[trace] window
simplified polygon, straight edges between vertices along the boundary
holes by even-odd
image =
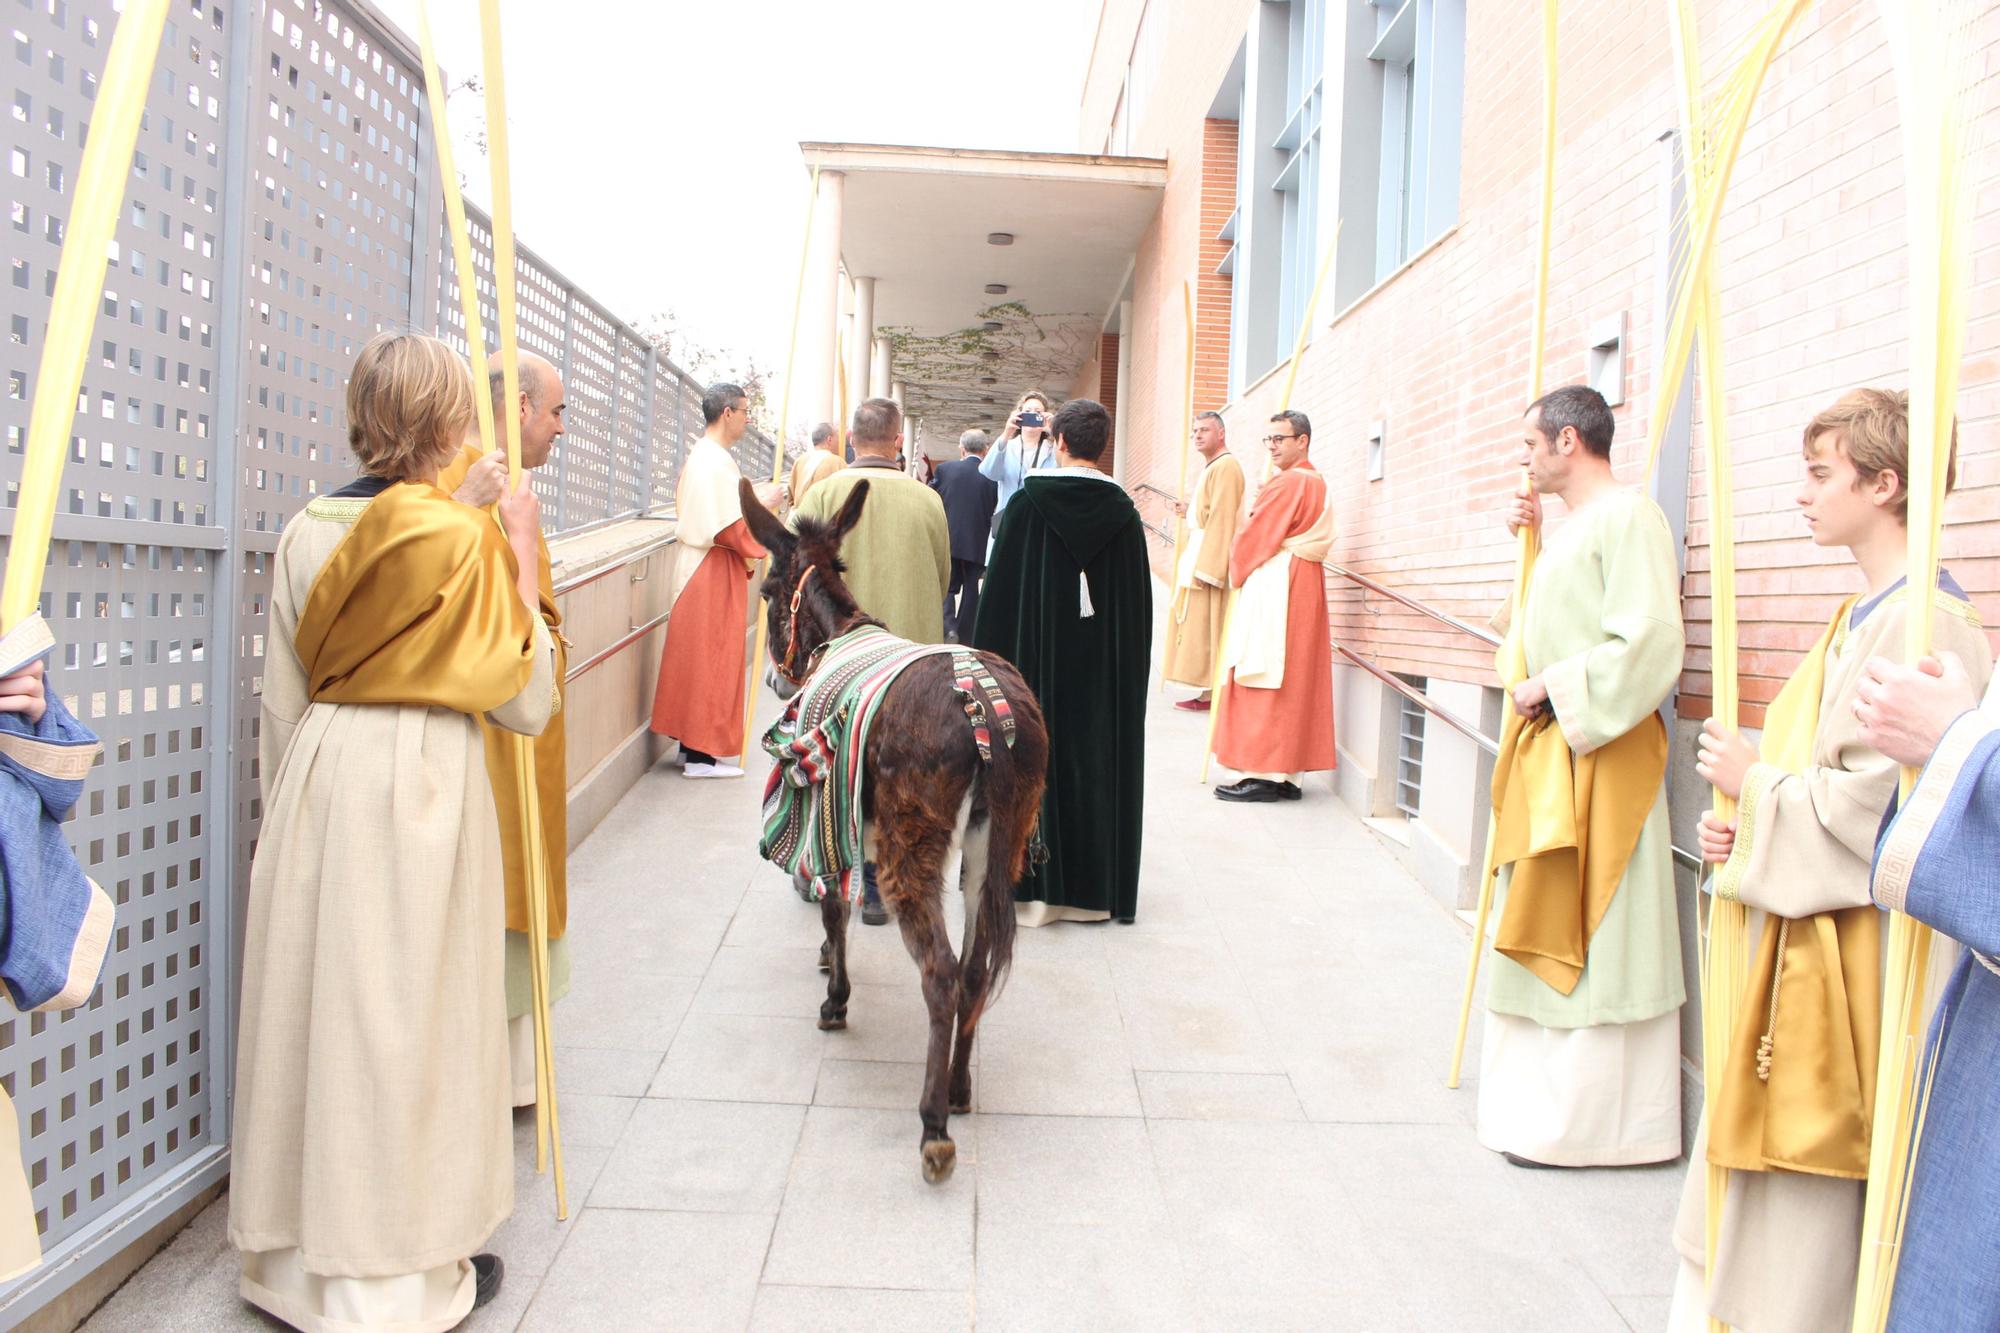
[[[1282,351],[1293,346],[1319,265],[1319,187],[1323,93],[1322,77],[1326,0],[1292,0],[1287,48],[1285,119],[1274,145],[1286,158],[1272,187],[1282,196],[1281,266],[1277,320],[1278,345]]]
[[[1352,263],[1344,253],[1336,295],[1344,306],[1407,263],[1455,222],[1458,204],[1465,51],[1465,0],[1352,0],[1360,6],[1349,28],[1346,50],[1350,77],[1372,76],[1382,92],[1368,114],[1351,117],[1343,126],[1343,212],[1354,246]]]

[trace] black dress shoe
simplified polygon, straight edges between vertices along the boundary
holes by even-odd
[[[498,1293],[504,1274],[504,1263],[497,1254],[475,1254],[471,1259],[476,1278],[474,1310],[487,1305]]]
[[[1274,802],[1283,799],[1281,784],[1262,779],[1248,778],[1233,784],[1217,787],[1215,794],[1219,799],[1241,802]]]
[[[1556,1164],[1540,1162],[1511,1152],[1503,1151],[1501,1155],[1510,1164],[1519,1168],[1543,1170],[1555,1170],[1566,1169]]]
[[[1296,784],[1286,781],[1276,784],[1280,795],[1283,800],[1297,801],[1302,799],[1302,789]]]
[[[871,901],[864,901],[862,909],[862,919],[864,924],[870,926],[880,926],[888,923],[888,914],[884,905],[879,898]]]

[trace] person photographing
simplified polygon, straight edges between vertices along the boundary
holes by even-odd
[[[1048,395],[1032,389],[1019,399],[998,441],[988,451],[979,466],[980,474],[996,483],[998,490],[994,511],[996,531],[999,515],[1003,513],[1029,473],[1058,467],[1054,440],[1047,429],[1050,421]]]

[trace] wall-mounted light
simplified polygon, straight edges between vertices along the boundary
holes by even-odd
[[[1386,422],[1378,421],[1370,425],[1365,456],[1365,476],[1369,482],[1382,480],[1385,474],[1386,452]]]
[[[1011,246],[1014,242],[1015,238],[1012,233],[1002,232],[988,233],[987,244],[995,246]]]

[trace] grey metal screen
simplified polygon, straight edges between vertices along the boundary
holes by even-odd
[[[282,527],[307,502],[351,477],[343,408],[346,376],[357,348],[380,328],[421,327],[464,341],[415,49],[363,2],[180,0],[168,23],[107,277],[62,494],[43,607],[59,641],[52,682],[106,747],[68,831],[88,871],[118,902],[117,928],[98,992],[84,1008],[58,1015],[0,1013],[0,1076],[17,1104],[46,1263],[0,1292],[0,1326],[27,1316],[226,1171],[237,946],[261,806],[255,747],[272,559]],[[670,507],[681,459],[700,431],[699,388],[632,330],[525,248],[519,259],[520,343],[560,366],[568,386],[567,435],[555,464],[534,479],[552,532]],[[18,0],[5,27],[7,200],[9,284],[0,291],[5,322],[1,532],[10,535],[31,392],[75,170],[116,15],[111,0]],[[471,214],[489,339],[492,334],[491,238],[479,212]],[[754,432],[736,451],[747,473],[769,476],[773,443]]]

